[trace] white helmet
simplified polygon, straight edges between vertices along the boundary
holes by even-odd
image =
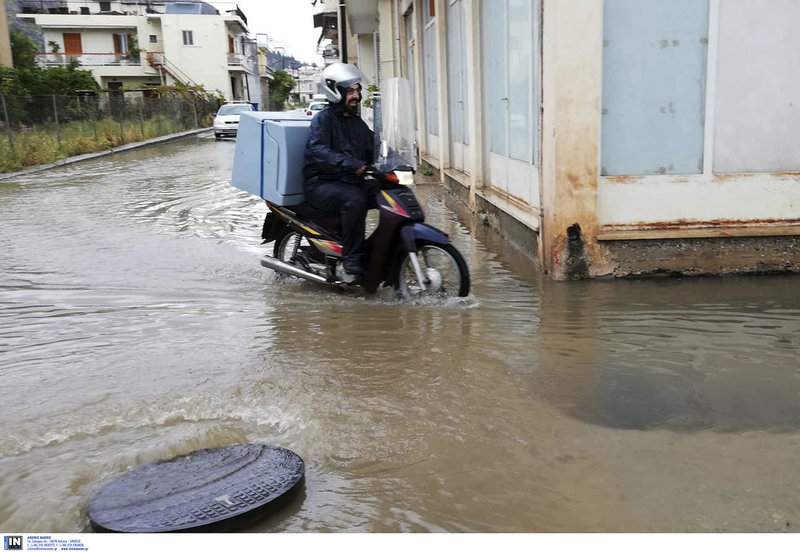
[[[343,98],[342,90],[361,82],[364,80],[364,76],[355,65],[338,62],[330,65],[322,71],[323,91],[328,100],[332,103],[339,103]]]

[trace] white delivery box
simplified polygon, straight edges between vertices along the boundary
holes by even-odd
[[[286,206],[298,204],[304,202],[302,173],[304,162],[304,152],[311,121],[305,114],[286,112],[243,112],[240,117],[235,149],[231,185],[279,205]]]

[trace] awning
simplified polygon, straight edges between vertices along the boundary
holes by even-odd
[[[353,34],[371,34],[378,30],[378,4],[377,0],[346,0],[346,10],[348,26],[348,30]]]

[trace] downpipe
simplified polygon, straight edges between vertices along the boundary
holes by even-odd
[[[267,268],[311,281],[325,284],[329,283],[326,278],[281,261],[268,255],[261,258],[261,265]]]

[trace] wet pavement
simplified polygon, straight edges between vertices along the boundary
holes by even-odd
[[[800,446],[800,279],[797,275],[570,282],[552,282],[538,275],[533,264],[485,228],[455,216],[440,186],[416,186],[430,223],[448,233],[471,267],[472,293],[466,298],[442,303],[402,304],[388,290],[374,295],[301,281],[283,282],[259,265],[264,202],[229,186],[234,143],[202,135],[0,182],[0,372],[4,397],[0,410],[0,527],[9,532],[75,532],[89,530],[85,506],[103,484],[132,467],[204,448],[249,442],[287,447],[302,456],[308,468],[304,491],[285,509],[248,529],[261,532],[796,531],[800,524],[800,472],[795,468]]]

